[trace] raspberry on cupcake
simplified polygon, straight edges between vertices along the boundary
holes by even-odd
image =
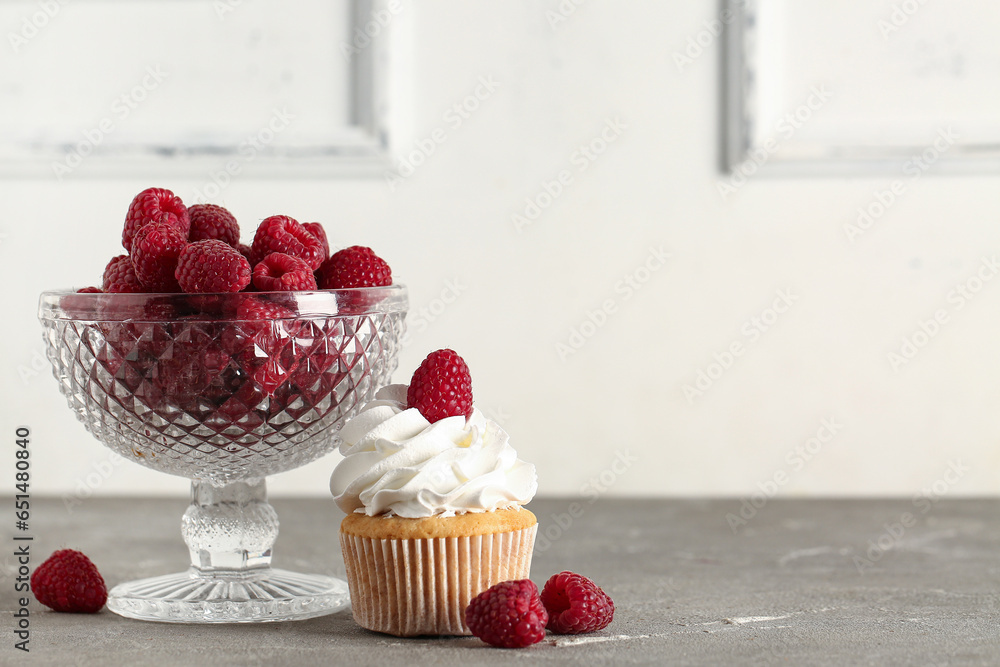
[[[472,384],[470,372],[466,363],[457,353],[449,349],[442,349],[429,354],[414,373],[407,389],[407,405],[416,408],[431,424],[450,416],[463,416],[468,418],[473,410]]]
[[[507,434],[472,405],[471,381],[467,365],[453,350],[440,350],[429,355],[409,385],[387,385],[340,431],[342,460],[331,477],[331,489],[340,508],[349,515],[341,523],[340,534],[356,621],[365,628],[400,636],[471,634],[464,613],[472,598],[496,583],[528,578],[537,520],[524,506],[538,489],[534,466],[518,459]],[[423,584],[430,572],[439,585],[432,589]]]

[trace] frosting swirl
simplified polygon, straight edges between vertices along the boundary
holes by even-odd
[[[517,507],[530,501],[538,487],[534,465],[519,460],[506,432],[475,408],[468,420],[463,416],[448,417],[431,424],[414,408],[406,408],[407,385],[389,385],[378,391],[374,400],[340,430],[340,453],[345,457],[334,470],[330,484],[336,503],[346,513],[362,513],[371,516],[387,514],[408,518],[452,515]]]

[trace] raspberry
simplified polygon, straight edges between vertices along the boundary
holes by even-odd
[[[175,275],[179,285],[186,293],[197,293],[239,292],[251,282],[251,272],[249,262],[233,247],[220,240],[208,239],[189,244],[183,248],[178,258]]]
[[[122,239],[123,245],[130,253],[136,233],[143,227],[152,222],[166,221],[175,226],[186,240],[190,231],[190,220],[188,212],[181,199],[169,190],[160,188],[149,188],[136,195],[129,207],[124,227]]]
[[[330,257],[330,248],[327,235],[321,223],[315,222],[310,223],[303,223],[303,227],[311,234],[320,241],[323,250],[322,259],[324,261]]]
[[[505,648],[522,648],[544,640],[548,615],[540,599],[537,587],[529,579],[499,583],[481,593],[471,601],[465,612],[466,623],[473,635],[494,646]]]
[[[227,379],[236,373],[230,367],[230,357],[204,326],[199,326],[200,314],[174,318],[173,332],[183,331],[185,335],[175,337],[171,344],[170,354],[155,357],[155,373],[151,373],[151,382],[171,404],[194,413],[198,410],[200,402],[216,398],[219,393],[227,394],[224,386]]]
[[[252,252],[250,246],[242,243],[239,243],[234,246],[240,253],[242,255],[250,262],[251,252]]]
[[[593,632],[604,628],[613,621],[614,613],[614,604],[610,597],[591,580],[579,574],[565,571],[551,577],[543,588],[541,599],[549,615],[548,628],[557,634],[577,634]]]
[[[161,326],[170,321],[179,318],[182,314],[177,306],[170,297],[159,297],[157,298],[150,298],[141,305],[142,315],[142,319],[155,323],[161,323]],[[169,338],[169,334],[159,334],[158,331],[155,335]]]
[[[276,252],[292,255],[305,260],[312,270],[317,270],[323,261],[323,249],[320,241],[295,220],[289,216],[277,215],[264,219],[257,230],[251,248],[251,265],[255,266],[267,256]]]
[[[236,318],[241,321],[257,322],[262,321],[294,319],[296,315],[292,310],[272,301],[264,300],[268,297],[261,295],[260,297],[248,295],[239,305]]]
[[[392,284],[391,270],[388,264],[374,253],[370,248],[362,246],[352,246],[335,253],[321,265],[317,272],[317,280],[320,289],[339,289],[365,287],[387,286]]]
[[[296,370],[300,361],[298,351],[292,343],[302,323],[296,321],[294,312],[280,305],[248,296],[239,306],[237,314],[238,323],[223,338],[223,346],[226,352],[234,356],[249,373],[255,383],[271,397],[281,387]]]
[[[110,260],[105,269],[102,281],[102,287],[105,292],[114,293],[133,293],[144,292],[145,290],[136,275],[130,259],[127,255],[119,255]]]
[[[187,208],[190,218],[190,232],[187,240],[194,242],[211,239],[217,239],[235,248],[239,242],[239,228],[236,218],[225,208],[211,204],[199,204]]]
[[[450,416],[470,416],[473,409],[472,382],[467,364],[457,353],[449,349],[442,349],[429,354],[414,373],[407,391],[407,399],[408,407],[415,408],[431,423]]]
[[[314,406],[327,399],[347,374],[340,363],[342,358],[337,341],[343,341],[346,334],[343,320],[339,318],[305,320],[297,333],[296,343],[299,348],[299,365],[290,379],[294,391],[306,398],[304,406]]]
[[[282,253],[271,253],[253,268],[253,283],[255,288],[260,291],[290,291],[313,290],[317,289],[316,279],[310,266],[301,258]]]
[[[55,552],[35,570],[30,579],[31,590],[40,603],[58,612],[83,613],[96,613],[103,607],[107,599],[107,590],[104,580],[93,563],[82,553],[74,550],[64,549]]]
[[[91,293],[102,293],[105,291],[95,286],[83,287],[85,288],[78,289],[76,293],[82,294]]]
[[[224,399],[219,407],[211,413],[206,422],[221,431],[229,430],[232,424],[240,424],[243,429],[248,432],[261,426],[264,422],[263,413],[267,412],[268,396],[260,388],[252,382],[244,382],[236,392]]]
[[[175,275],[178,259],[187,242],[175,226],[168,223],[160,222],[147,224],[137,232],[132,244],[131,261],[138,279],[148,292],[176,292],[180,291]]]

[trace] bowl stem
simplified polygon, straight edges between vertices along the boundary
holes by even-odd
[[[215,486],[206,481],[192,481],[191,504],[182,519],[182,533],[190,552],[192,564],[188,571],[122,583],[110,591],[107,605],[110,610],[123,616],[152,621],[188,623],[224,623],[298,620],[332,613],[350,604],[347,582],[325,575],[296,573],[270,567],[272,547],[278,532],[278,520],[274,510],[267,501],[265,480],[261,478]]]
[[[279,522],[275,511],[267,501],[266,482],[262,478],[235,482],[217,486],[205,481],[191,481],[191,504],[183,516],[182,533],[191,555],[192,566],[205,575],[236,576],[270,566],[273,544],[278,534]]]

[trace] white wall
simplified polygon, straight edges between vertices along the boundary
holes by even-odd
[[[749,494],[778,473],[782,494],[914,494],[945,476],[953,460],[969,468],[948,491],[955,494],[995,494],[1000,488],[999,280],[992,280],[960,310],[947,296],[1000,250],[1000,203],[997,177],[922,177],[866,234],[851,244],[842,229],[892,178],[753,180],[724,202],[718,193],[719,57],[717,45],[680,72],[672,57],[719,11],[714,1],[590,0],[554,29],[545,16],[557,0],[506,2],[422,0],[409,6],[398,27],[410,30],[412,79],[396,83],[413,97],[412,119],[400,125],[404,149],[437,127],[447,127],[447,141],[393,193],[382,180],[235,181],[217,201],[233,209],[249,237],[256,220],[277,212],[324,222],[335,244],[367,243],[391,262],[397,280],[409,285],[414,314],[431,305],[451,280],[463,285],[460,297],[421,332],[416,325],[395,379],[404,381],[427,352],[447,345],[459,350],[471,365],[478,404],[500,414],[521,455],[537,464],[542,494],[575,494],[623,454],[632,461],[608,488],[609,494]],[[188,179],[0,181],[0,279],[5,287],[1,401],[6,452],[18,423],[33,428],[33,493],[66,494],[80,488],[110,456],[67,411],[48,369],[33,371],[43,350],[35,312],[39,291],[95,283],[109,257],[119,252],[120,227],[130,198],[145,186],[162,185],[189,199],[206,178],[199,172]],[[184,493],[186,481],[125,463],[98,485],[96,494]],[[272,494],[324,495],[337,454],[269,481]],[[564,168],[574,180],[534,224],[518,233],[510,218]],[[895,370],[886,357],[940,308],[949,319],[910,362]],[[462,126],[453,130],[441,119],[447,109],[474,91],[481,76],[494,78],[500,86]],[[581,349],[562,360],[556,346],[609,298],[617,309]],[[701,396],[689,401],[683,390],[735,341],[746,350]],[[581,174],[572,155],[616,118],[626,126],[618,139]],[[764,312],[782,290],[794,295],[794,304],[755,342],[742,332],[745,323]],[[642,267],[652,247],[672,255],[630,299],[615,289],[620,279]],[[800,470],[788,453],[816,434],[825,419],[843,426]]]

